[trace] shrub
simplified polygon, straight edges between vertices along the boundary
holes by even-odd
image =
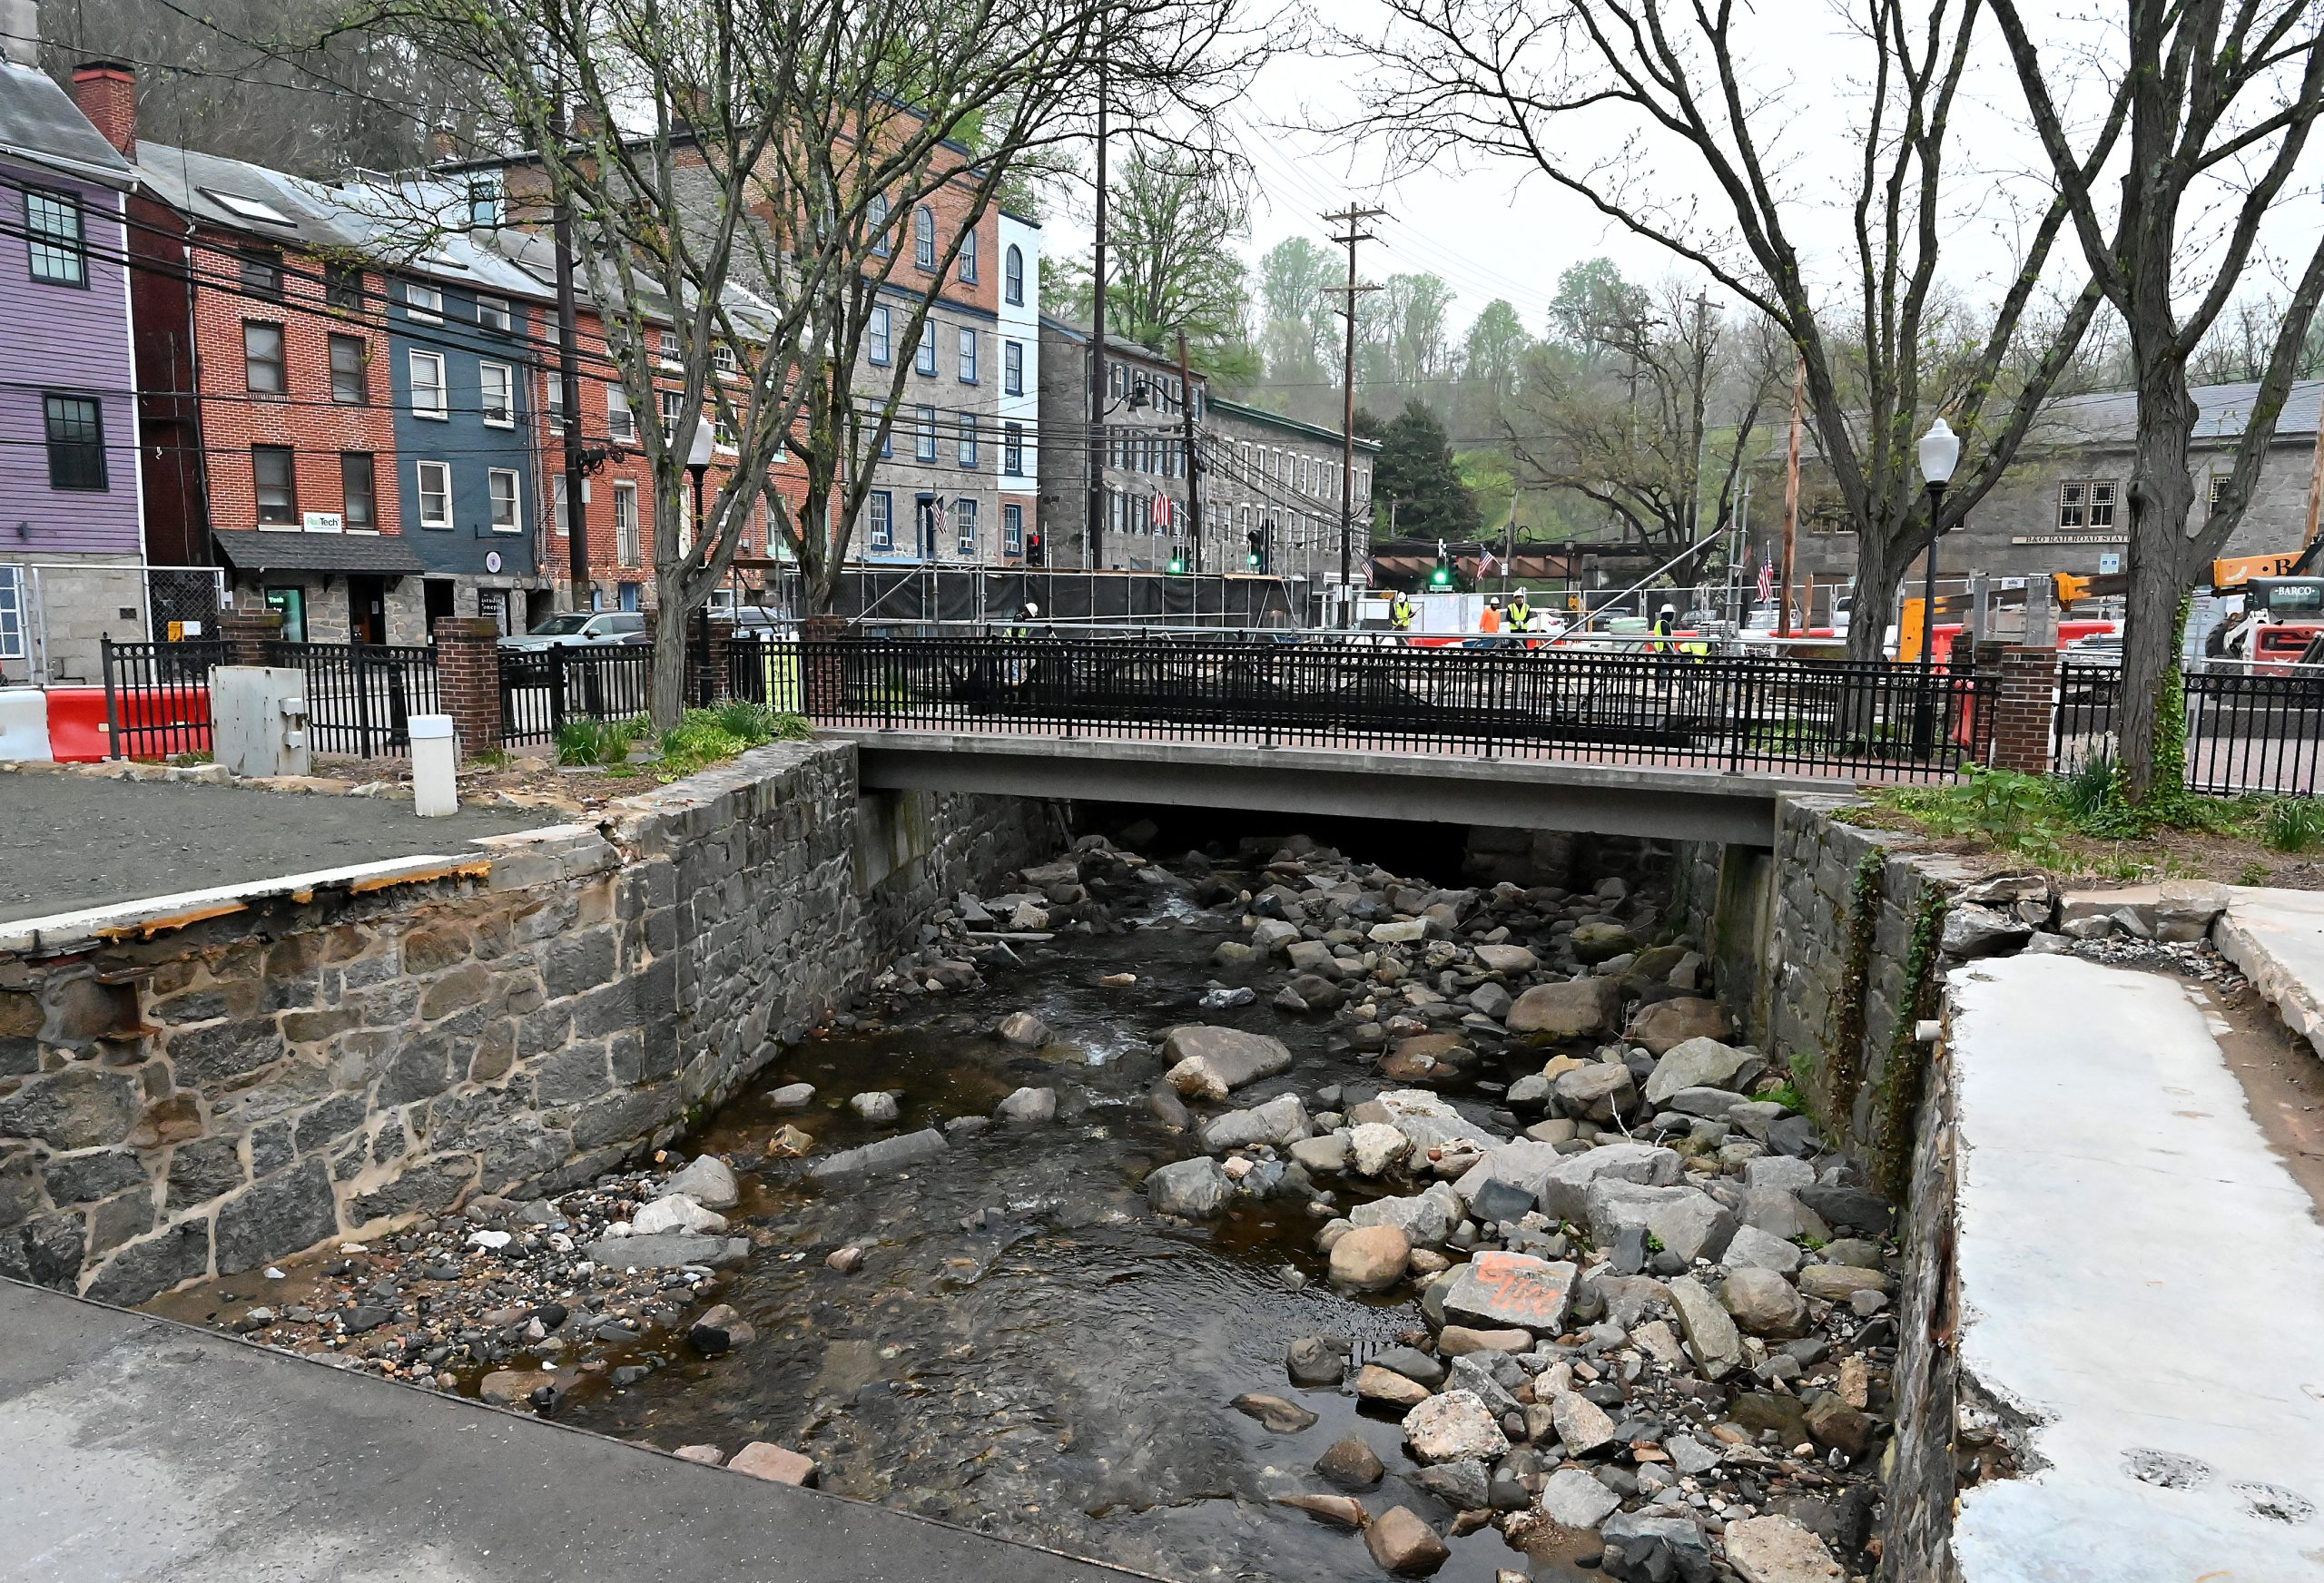
[[[634,734],[633,723],[577,720],[568,722],[557,733],[556,757],[561,766],[614,766],[626,762]]]
[[[2272,800],[2260,810],[2258,821],[2260,839],[2272,850],[2290,853],[2305,852],[2324,840],[2324,807],[2312,798],[2285,798]]]

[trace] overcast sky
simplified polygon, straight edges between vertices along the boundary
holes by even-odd
[[[1249,160],[1260,194],[1253,214],[1252,259],[1289,234],[1324,239],[1333,228],[1319,216],[1353,200],[1390,209],[1360,254],[1363,276],[1374,281],[1398,271],[1432,271],[1459,293],[1452,319],[1459,327],[1495,296],[1510,300],[1538,335],[1561,270],[1600,253],[1613,257],[1631,279],[1650,281],[1689,268],[1512,161],[1435,161],[1427,171],[1383,182],[1384,149],[1376,139],[1350,149],[1298,129],[1354,115],[1365,64],[1319,50],[1275,57],[1226,126]],[[1787,214],[1796,238],[1830,284],[1843,280],[1850,244],[1847,214],[1866,113],[1862,82],[1871,54],[1831,0],[1763,0],[1744,23],[1754,84],[1768,105],[1753,122],[1799,195]],[[2018,228],[2014,213],[2047,194],[2036,185],[2041,161],[1997,28],[1981,18],[1982,67],[1973,73],[1947,160],[1955,171],[1954,211],[1942,254],[1946,279],[1971,296],[1988,296],[2014,272]],[[2303,262],[2319,217],[2315,174],[2324,157],[2312,151],[2303,171],[2305,192],[2280,207],[2268,234],[2277,251],[2296,250]],[[1697,194],[1706,223],[1732,211],[1704,188],[1692,161],[1666,145],[1637,166],[1659,193]],[[1384,15],[1376,0],[1315,0],[1321,31],[1376,32]],[[2086,7],[2073,0],[2048,23],[2044,64],[2062,84],[2074,47],[2093,38],[2084,26],[2056,19]],[[1062,213],[1048,225],[1048,246],[1087,249],[1087,226]],[[1607,147],[1619,143],[1619,129],[1600,123]]]

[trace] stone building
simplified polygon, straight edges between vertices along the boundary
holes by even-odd
[[[1108,338],[1105,345],[1103,433],[1096,447],[1101,467],[1098,545],[1093,556],[1089,539],[1090,461],[1093,448],[1089,423],[1090,332],[1046,314],[1040,320],[1040,428],[1046,440],[1039,458],[1039,503],[1047,565],[1166,571],[1175,559],[1193,571],[1244,570],[1239,551],[1230,565],[1218,564],[1216,530],[1210,535],[1209,554],[1198,558],[1191,534],[1186,459],[1187,403],[1191,400],[1197,433],[1205,417],[1206,389],[1199,375],[1187,387],[1175,363],[1137,344]]]
[[[1976,570],[2006,577],[2057,571],[2091,575],[2125,565],[2136,395],[2126,390],[2068,398],[2051,403],[2001,482],[1939,547],[1939,576],[1947,580]],[[2254,555],[2297,548],[2304,536],[2306,502],[2313,470],[2322,380],[2295,383],[2265,458],[2253,499],[2223,555]],[[2200,414],[2191,455],[2199,513],[2227,477],[2257,386],[2241,382],[2193,389]],[[1855,571],[1856,538],[1836,520],[1809,518],[1802,521],[1797,562],[1801,576],[1812,573],[1819,583],[1846,580]],[[1773,522],[1754,524],[1754,542],[1773,539]],[[1779,473],[1766,498],[1781,499]]]
[[[1197,459],[1205,513],[1205,536],[1226,556],[1216,569],[1256,566],[1320,589],[1340,580],[1342,497],[1341,479],[1345,456],[1341,431],[1299,421],[1256,407],[1213,396],[1208,401]],[[1369,579],[1372,477],[1379,442],[1359,438],[1355,440],[1352,521],[1348,536],[1351,579],[1360,585]]]

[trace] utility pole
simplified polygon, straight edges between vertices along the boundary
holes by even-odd
[[[1202,572],[1204,521],[1199,484],[1199,473],[1195,412],[1196,397],[1190,371],[1186,334],[1182,329],[1177,332],[1177,360],[1181,381],[1181,411],[1189,525],[1194,546],[1192,571],[1198,575]]]
[[[1353,625],[1354,608],[1352,580],[1354,438],[1353,431],[1354,365],[1358,294],[1381,290],[1377,285],[1358,285],[1356,245],[1374,237],[1360,228],[1365,221],[1388,217],[1385,209],[1351,205],[1343,211],[1322,215],[1321,219],[1347,227],[1345,234],[1330,239],[1347,247],[1346,283],[1342,290],[1346,324],[1344,362],[1342,506],[1340,551],[1341,625]]]
[[[577,312],[570,200],[562,198],[556,202],[553,237],[558,329],[558,379],[563,412],[562,435],[570,594],[574,610],[586,609],[594,603],[586,533],[586,514],[584,498],[586,480],[583,447],[577,347]],[[552,113],[549,133],[562,150],[566,130],[561,93]]]
[[[1092,322],[1088,388],[1089,440],[1087,465],[1088,468],[1085,566],[1093,571],[1101,568],[1105,483],[1106,323],[1108,120],[1107,39],[1102,30],[1098,40]]]

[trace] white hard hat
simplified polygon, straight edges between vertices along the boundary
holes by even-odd
[[[1039,614],[1039,605],[1034,602],[1029,600],[1025,603],[1024,609],[1024,614],[1028,615],[1036,616]]]

